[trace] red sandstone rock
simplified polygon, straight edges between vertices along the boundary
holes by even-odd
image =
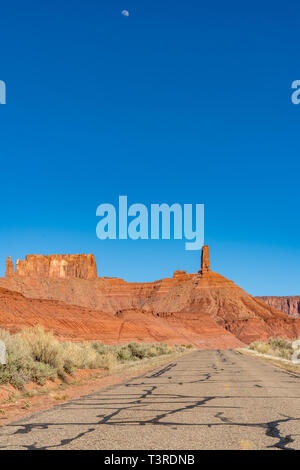
[[[6,263],[6,277],[8,277],[14,274],[14,265],[12,261],[10,256],[8,256]]]
[[[33,270],[34,275],[30,276],[14,275],[0,280],[0,286],[19,292],[30,298],[60,300],[61,314],[51,310],[51,322],[49,315],[45,317],[43,304],[36,314],[36,320],[49,328],[56,326],[56,331],[64,331],[60,334],[86,339],[97,338],[105,342],[122,341],[129,338],[144,341],[160,340],[178,343],[191,343],[198,347],[213,348],[233,347],[259,339],[266,339],[273,336],[283,336],[289,338],[300,336],[300,320],[290,318],[262,301],[251,296],[231,281],[210,270],[208,247],[203,250],[201,275],[176,272],[174,277],[150,283],[129,283],[116,278],[79,278],[78,274],[68,277],[50,276],[47,269],[49,256],[35,264],[43,274],[39,278],[36,274],[37,269]],[[116,314],[102,321],[102,331],[95,319],[95,315],[106,315]],[[11,321],[10,327],[22,320],[22,314],[20,309],[20,318]],[[5,315],[0,320],[0,326],[6,327],[7,321]],[[30,310],[24,324],[30,323]],[[84,313],[79,306],[91,309]],[[125,323],[122,327],[111,320]],[[72,304],[63,308],[61,302]],[[3,306],[0,298],[0,311]],[[27,302],[36,302],[27,298]]]
[[[256,297],[260,299],[265,302],[272,307],[285,313],[291,316],[296,318],[300,318],[300,296],[287,296],[283,297],[271,296]]]
[[[210,271],[210,266],[209,251],[209,247],[210,246],[206,245],[202,247],[201,262],[201,266],[200,273],[202,274]]]
[[[184,278],[186,276],[187,272],[185,271],[180,270],[176,270],[173,275],[173,278],[179,278],[183,277]]]
[[[37,255],[28,255],[24,261],[17,260],[16,270],[15,274],[18,276],[43,278],[80,279],[97,279],[97,269],[94,255],[80,255],[51,255],[47,256]]]
[[[59,339],[76,341],[95,340],[102,341],[108,344],[126,343],[134,341],[147,342],[165,342],[171,345],[178,344],[192,344],[196,347],[203,348],[218,349],[222,345],[222,349],[244,346],[230,333],[225,331],[209,319],[210,324],[205,321],[203,327],[200,326],[197,316],[188,314],[190,318],[180,319],[157,318],[152,313],[139,311],[120,312],[115,315],[77,306],[67,305],[61,302],[46,300],[30,299],[26,298],[21,294],[0,288],[0,327],[15,333],[26,327],[41,325],[47,330],[51,330]]]

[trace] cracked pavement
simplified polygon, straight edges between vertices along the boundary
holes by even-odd
[[[122,384],[115,385],[92,394],[35,414],[0,428],[0,449],[22,449],[26,450],[55,449],[94,449],[117,450],[138,449],[153,450],[198,449],[268,449],[289,450],[300,449],[300,377],[254,358],[243,355],[236,351],[195,351],[155,370]]]

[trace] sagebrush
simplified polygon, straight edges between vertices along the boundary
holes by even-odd
[[[256,351],[259,353],[281,358],[291,360],[294,351],[292,345],[292,341],[282,338],[270,338],[267,342],[259,341],[254,342],[249,345],[249,349]]]
[[[66,374],[74,374],[77,369],[105,369],[110,370],[119,363],[130,361],[139,361],[143,359],[184,351],[185,346],[177,346],[171,347],[166,344],[157,343],[149,344],[136,342],[127,344],[108,346],[100,342],[77,343],[73,342],[59,342],[51,332],[46,332],[41,326],[24,330],[18,334],[12,335],[4,330],[0,330],[0,340],[5,342],[7,353],[6,365],[0,365],[0,385],[9,383],[20,389],[27,383],[31,381],[43,386],[48,379],[53,380],[59,377],[63,379]]]

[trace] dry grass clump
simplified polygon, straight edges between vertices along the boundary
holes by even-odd
[[[169,354],[175,351],[173,346],[173,348],[165,344],[160,343],[156,344],[150,344],[133,342],[125,345],[115,347],[115,352],[119,361],[137,361],[146,358],[150,358],[163,355]]]
[[[21,334],[13,336],[4,330],[0,330],[0,339],[5,343],[7,352],[6,365],[0,365],[0,384],[10,383],[17,388],[22,388],[25,383],[29,381],[33,381],[42,386],[48,379],[54,379],[57,375],[56,369],[48,363],[36,360],[35,359],[32,354],[32,345],[25,341]]]
[[[249,349],[253,350],[259,353],[281,358],[291,360],[294,351],[292,347],[292,342],[286,339],[282,338],[270,338],[267,342],[259,341],[254,342],[249,345]]]
[[[77,369],[102,369],[111,370],[119,363],[124,363],[128,361],[139,361],[143,359],[184,351],[185,346],[177,346],[171,347],[165,344],[157,344],[133,343],[111,346],[107,346],[100,342],[81,343],[67,342],[59,342],[51,332],[47,332],[41,327],[26,329],[14,336],[4,330],[0,330],[0,340],[5,342],[7,353],[7,365],[0,365],[0,384],[9,383],[21,390],[26,383],[32,381],[43,386],[47,380],[54,380],[58,377],[64,378],[66,373],[74,374]]]

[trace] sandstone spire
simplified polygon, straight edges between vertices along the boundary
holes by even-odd
[[[202,247],[201,261],[201,265],[200,274],[202,275],[203,273],[210,272],[210,266],[209,251],[209,247],[210,246],[206,245]]]
[[[11,259],[11,256],[8,256],[6,263],[6,277],[8,277],[14,274],[14,265]]]

